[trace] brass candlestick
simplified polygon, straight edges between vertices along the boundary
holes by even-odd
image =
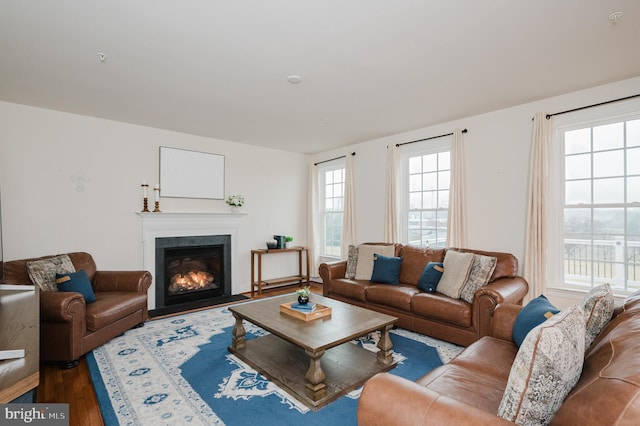
[[[149,212],[148,205],[148,189],[149,185],[145,182],[144,181],[141,185],[143,192],[143,208],[142,212]]]
[[[154,212],[161,212],[161,210],[159,208],[159,201],[155,201],[155,207],[153,211]]]

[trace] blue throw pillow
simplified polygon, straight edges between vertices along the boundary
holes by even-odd
[[[372,277],[370,281],[372,282],[394,284],[399,282],[399,277],[402,261],[402,257],[389,257],[377,254],[374,254],[374,261]]]
[[[89,304],[96,301],[96,297],[91,285],[91,283],[85,270],[80,270],[76,272],[65,274],[56,274],[56,282],[59,291],[68,292],[79,292],[84,298],[86,303]]]
[[[546,321],[547,319],[560,312],[544,295],[541,295],[530,301],[519,313],[514,323],[512,334],[513,341],[519,348],[527,335],[532,329]]]
[[[424,269],[418,281],[417,286],[419,289],[425,292],[433,292],[435,291],[444,271],[443,263],[437,262],[429,262]]]

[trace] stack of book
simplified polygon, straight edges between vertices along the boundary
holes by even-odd
[[[309,302],[305,304],[303,304],[296,302],[297,303],[292,303],[290,307],[297,310],[301,312],[309,313],[312,312],[316,309],[316,305],[315,303]]]

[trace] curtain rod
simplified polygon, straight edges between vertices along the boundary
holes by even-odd
[[[326,160],[314,163],[314,166],[316,166],[320,164],[332,161],[343,158],[347,157],[345,156],[347,155],[342,155],[344,156],[341,156]],[[352,152],[351,155],[354,156],[356,155],[356,152]]]
[[[549,120],[552,116],[561,115],[563,114],[577,111],[594,107],[626,100],[637,97],[640,97],[640,94],[636,94],[630,96],[594,104],[577,108],[546,115],[546,119]]]
[[[426,138],[407,142],[403,143],[400,143],[396,144],[396,148],[403,145],[410,144],[423,141],[444,137],[453,135],[453,131],[452,133],[449,133],[431,137]],[[468,131],[467,129],[463,129],[461,133],[467,133]]]

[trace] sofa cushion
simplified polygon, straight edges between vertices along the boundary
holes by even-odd
[[[68,292],[77,292],[81,294],[85,300],[85,303],[89,304],[96,301],[96,297],[87,274],[83,269],[76,272],[67,274],[56,274],[56,282],[59,291]]]
[[[145,308],[147,303],[147,297],[146,293],[125,292],[98,292],[96,295],[96,302],[86,306],[86,326],[89,331],[97,331],[137,311]]]
[[[471,316],[472,306],[466,302],[460,299],[454,299],[439,293],[425,293],[421,292],[414,295],[411,301],[411,312],[422,317],[440,321],[462,327],[470,327],[472,323]]]
[[[331,280],[331,293],[357,301],[366,302],[366,288],[371,285],[369,281],[364,281],[352,280],[344,278],[340,278]]]
[[[400,273],[400,282],[417,286],[420,278],[424,269],[429,262],[442,262],[445,254],[445,249],[438,249],[418,247],[408,245],[402,247],[400,255],[403,259],[403,261]]]
[[[469,303],[473,303],[474,296],[477,290],[488,283],[491,276],[496,266],[497,258],[489,256],[474,254],[473,262],[467,279],[463,286],[460,297]]]
[[[348,255],[346,268],[345,277],[351,279],[355,278],[357,262],[358,254],[358,247],[353,245],[349,245],[348,251]]]
[[[529,332],[534,328],[556,314],[560,312],[544,295],[541,295],[532,300],[526,305],[522,309],[518,314],[514,323],[512,335],[513,340],[518,347],[520,346]]]
[[[537,327],[528,334],[518,352],[511,368],[509,379],[498,412],[498,416],[518,424],[548,424],[567,396],[579,380],[584,360],[585,328],[583,310],[578,306],[574,306],[561,312]]]
[[[56,279],[56,273],[64,274],[69,273],[77,271],[76,270],[68,255],[64,254],[43,259],[28,261],[26,265],[30,279],[36,285],[43,291],[57,291],[58,289],[55,281]]]
[[[402,259],[401,257],[394,257],[384,256],[380,254],[374,254],[374,263],[371,281],[378,283],[397,284],[398,282]]]
[[[379,254],[390,257],[394,256],[395,252],[395,247],[392,245],[374,245],[362,244],[358,246],[358,255],[355,278],[357,280],[371,280],[373,270],[374,254]]]
[[[366,288],[366,302],[390,306],[410,313],[412,297],[419,292],[415,287],[401,284],[392,286],[381,284],[372,284]]]
[[[611,286],[607,283],[593,288],[585,297],[581,306],[585,315],[586,330],[585,339],[585,348],[588,349],[595,338],[599,335],[611,318],[613,314],[615,302]]]
[[[418,281],[417,287],[421,290],[427,292],[433,292],[435,291],[444,271],[443,263],[437,262],[429,262],[425,267]]]
[[[437,291],[445,295],[455,299],[460,298],[462,288],[466,281],[473,262],[474,257],[474,253],[465,253],[453,251],[447,251],[444,260],[444,273],[438,284]]]

